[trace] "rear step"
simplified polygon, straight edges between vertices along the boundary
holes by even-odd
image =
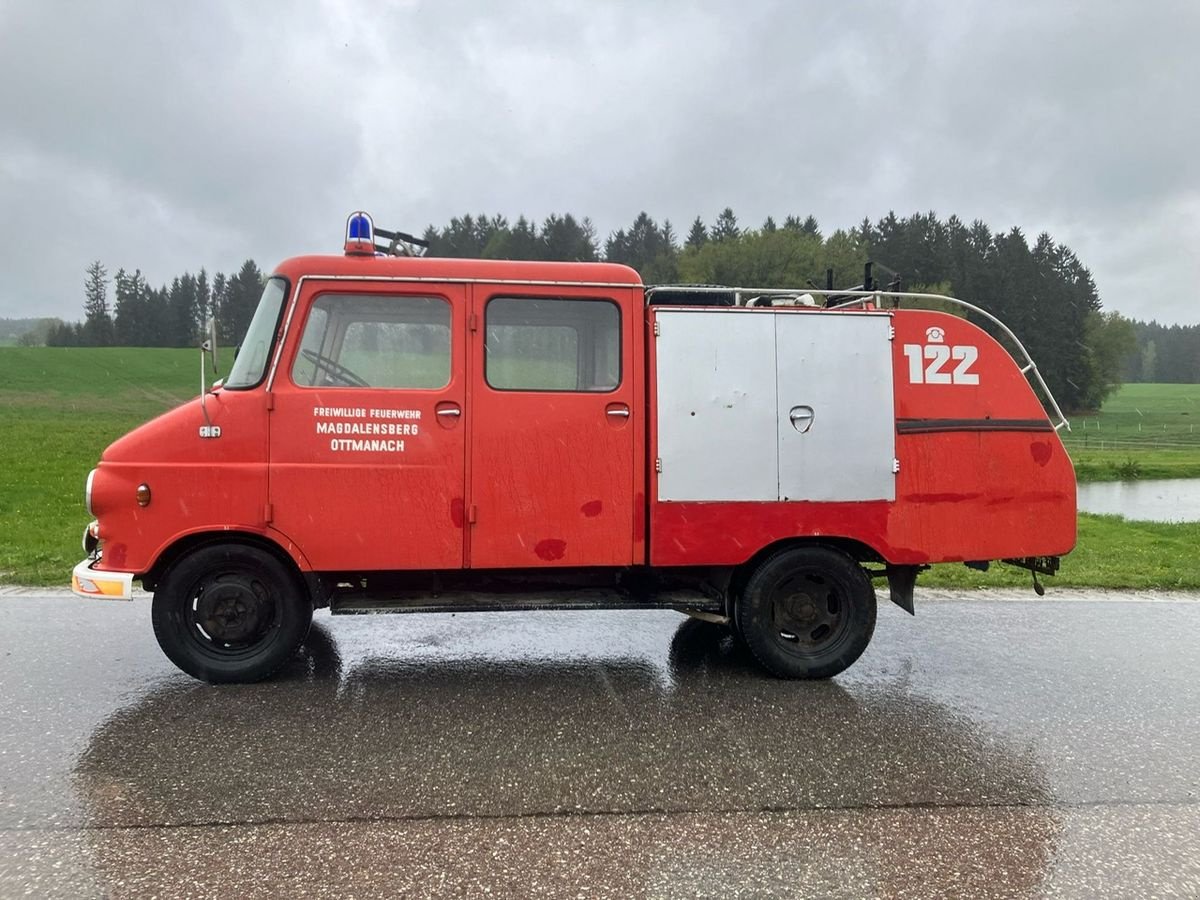
[[[427,613],[549,610],[665,609],[700,611],[719,614],[724,612],[723,601],[698,590],[674,589],[643,596],[610,589],[594,588],[552,592],[462,592],[452,591],[437,593],[410,591],[392,591],[375,593],[349,592],[335,594],[329,605],[333,615],[397,613]]]

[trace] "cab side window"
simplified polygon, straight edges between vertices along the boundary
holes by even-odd
[[[607,392],[617,389],[621,380],[621,328],[619,307],[613,301],[517,297],[497,297],[489,300],[485,308],[485,376],[490,387],[501,390],[536,391]]]
[[[443,298],[365,294],[323,294],[312,304],[292,370],[293,382],[302,387],[364,387],[398,389],[438,389],[449,384],[451,368],[451,308]]]

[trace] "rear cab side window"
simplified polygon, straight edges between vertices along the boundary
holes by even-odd
[[[502,296],[489,299],[485,308],[485,378],[491,388],[506,391],[588,392],[605,393],[616,390],[621,385],[621,312],[616,302],[604,299],[567,299]]]
[[[292,368],[292,380],[300,387],[340,388],[345,387],[422,390],[446,388],[451,379],[451,306],[443,297],[334,293],[319,296],[310,310]]]

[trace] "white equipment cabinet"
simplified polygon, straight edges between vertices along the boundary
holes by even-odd
[[[895,500],[895,425],[890,313],[882,312],[828,312],[746,308],[660,308],[657,312],[657,455],[661,463],[658,497],[661,501],[856,501]]]

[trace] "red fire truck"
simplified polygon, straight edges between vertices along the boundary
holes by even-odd
[[[666,607],[729,625],[775,676],[822,679],[844,670],[866,649],[876,620],[875,578],[886,580],[892,600],[911,613],[916,575],[931,563],[1007,561],[1049,575],[1076,541],[1074,469],[1057,432],[1066,422],[1021,343],[999,322],[971,304],[914,294],[646,285],[632,269],[613,264],[437,259],[399,252],[412,246],[357,212],[348,220],[345,255],[293,257],[271,275],[228,376],[199,396],[109,445],[87,482],[86,559],[73,570],[73,590],[81,596],[129,599],[135,578],[153,593],[153,629],[167,657],[192,676],[214,682],[259,680],[281,667],[306,637],[314,608],[350,613]],[[926,299],[970,316],[915,308]],[[972,320],[989,322],[1011,352]]]

